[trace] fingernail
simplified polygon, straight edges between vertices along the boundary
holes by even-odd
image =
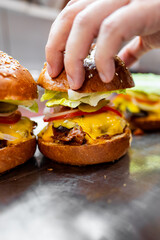
[[[103,73],[99,72],[99,75],[102,81],[104,82],[108,82],[105,75]]]
[[[68,74],[67,77],[69,84],[70,88],[73,89],[74,87],[74,83],[72,79]]]
[[[110,60],[112,61],[110,61],[105,65],[104,70],[106,70],[102,73],[103,72],[99,72],[99,75],[102,81],[106,83],[108,83],[112,80],[114,76],[115,68],[114,61]]]
[[[52,76],[53,72],[51,67],[47,62],[47,70],[49,75]]]

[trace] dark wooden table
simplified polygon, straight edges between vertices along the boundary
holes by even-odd
[[[127,155],[115,163],[84,167],[77,167],[62,165],[52,162],[44,157],[37,151],[35,157],[22,166],[20,166],[0,177],[0,239],[3,240],[33,240],[73,240],[136,240],[143,239],[148,240],[160,239],[160,134],[150,134],[139,137],[133,137],[132,147]]]

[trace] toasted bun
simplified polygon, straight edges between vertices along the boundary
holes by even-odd
[[[5,53],[1,51],[0,52],[0,92],[1,92],[0,96],[0,100],[30,100],[34,99],[38,97],[37,90],[37,85],[33,78],[27,69],[21,66],[18,61],[9,56]]]
[[[110,83],[106,83],[102,82],[97,71],[94,61],[91,60],[84,62],[85,74],[85,80],[82,87],[77,91],[80,92],[87,93],[96,92],[100,92],[116,90],[129,88],[134,87],[134,83],[130,73],[129,71],[122,60],[116,56],[115,59],[115,64],[116,72],[113,79]],[[44,88],[48,90],[57,91],[67,92],[70,87],[69,86],[67,79],[65,70],[63,70],[61,74],[56,78],[51,78],[48,73],[47,70],[47,64],[45,63],[38,80],[38,84]]]
[[[159,131],[160,129],[160,117],[159,119],[157,118],[158,119],[153,118],[153,119],[149,117],[133,117],[135,118],[131,118],[130,122],[131,126],[132,129],[139,128],[145,131]]]
[[[38,140],[38,144],[39,148],[43,155],[44,155],[52,160],[62,163],[66,164],[75,165],[89,165],[103,163],[108,162],[112,162],[118,159],[124,155],[127,151],[130,145],[131,137],[131,133],[129,128],[127,126],[124,133],[113,137],[109,140],[104,141],[106,142],[89,145],[85,144],[80,146],[64,145],[47,142],[43,141],[41,137]]]
[[[2,148],[1,150],[0,148],[0,173],[2,173],[15,167],[24,163],[28,160],[34,155],[36,148],[36,139],[35,137],[31,139],[18,144]]]

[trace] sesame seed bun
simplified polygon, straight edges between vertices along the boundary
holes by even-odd
[[[122,157],[127,151],[130,145],[131,139],[131,132],[129,128],[127,126],[124,133],[114,136],[110,139],[103,142],[98,142],[98,140],[96,144],[89,144],[91,145],[86,144],[79,146],[67,145],[59,144],[48,142],[43,141],[41,137],[38,140],[38,145],[40,150],[45,156],[54,161],[61,163],[80,166],[85,165],[100,164],[98,163],[112,162]]]
[[[107,83],[102,82],[100,78],[93,59],[86,60],[84,61],[85,75],[85,80],[82,87],[78,90],[76,91],[84,93],[99,92],[101,92],[110,91],[134,87],[134,83],[131,75],[129,71],[126,67],[124,63],[120,58],[116,56],[114,60],[115,60],[115,69],[116,69],[114,77],[111,82]],[[48,90],[57,91],[67,92],[70,87],[69,88],[69,83],[68,83],[65,70],[63,70],[59,76],[55,78],[51,78],[48,73],[47,70],[47,64],[45,63],[38,80],[38,84],[42,87]]]
[[[1,51],[0,52],[0,101],[5,100],[16,100],[20,101],[29,100],[35,100],[38,96],[37,89],[37,85],[33,78],[27,69],[22,66],[18,61],[12,58],[12,57]],[[33,138],[19,143],[0,148],[0,173],[4,172],[13,168],[25,162],[34,155],[36,147],[36,137]],[[6,124],[8,128],[10,127],[10,124]],[[16,130],[19,131],[18,127]]]
[[[12,57],[1,51],[0,52],[0,89],[1,93],[0,96],[0,100],[30,100],[35,99],[38,97],[37,90],[37,85],[33,78],[27,69],[22,66],[18,61],[12,58]]]

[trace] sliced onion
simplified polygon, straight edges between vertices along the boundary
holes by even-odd
[[[8,134],[6,134],[0,133],[0,139],[5,140],[12,141],[16,139],[16,138]]]
[[[70,113],[74,113],[79,112],[79,109],[74,109],[76,110],[71,110],[57,113],[47,113],[44,118],[45,120],[49,119],[53,117],[57,117],[65,115]]]
[[[60,112],[60,111],[62,107],[63,106],[59,105],[51,108],[47,107],[44,108],[43,114],[45,115],[49,113],[50,114],[56,113]]]
[[[15,111],[7,113],[0,113],[0,117],[6,117],[12,115]]]

